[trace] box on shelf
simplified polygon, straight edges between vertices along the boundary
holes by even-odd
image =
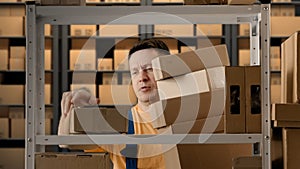
[[[12,119],[24,119],[25,117],[25,109],[22,107],[9,107],[9,118]]]
[[[125,107],[121,109],[119,105],[117,108],[101,108],[97,107],[79,108],[74,109],[71,114],[70,123],[70,133],[78,133],[97,134],[122,133],[126,133],[128,128],[127,123],[128,122],[127,115],[128,109],[129,111],[129,106]]]
[[[0,49],[0,70],[8,70],[8,50],[4,49]]]
[[[280,46],[271,46],[270,49],[270,58],[280,58]]]
[[[196,35],[205,36],[222,36],[222,25],[220,24],[197,24],[197,31]]]
[[[299,150],[300,142],[300,129],[292,128],[284,128],[283,131],[283,153],[284,169],[295,169],[299,168],[300,154]]]
[[[256,2],[258,0],[227,0],[227,3],[230,5],[250,5]]]
[[[246,132],[249,133],[261,133],[261,114],[262,116],[261,107],[261,67],[259,66],[246,66],[245,69],[245,81],[246,101]]]
[[[24,17],[14,16],[10,16],[8,17],[0,17],[0,23],[1,21],[0,30],[0,36],[24,36]]]
[[[37,3],[40,3],[42,5],[53,5],[57,6],[62,5],[70,5],[81,6],[85,6],[85,2],[87,1],[84,0],[37,0]]]
[[[281,4],[280,6],[278,5],[273,5],[271,11],[271,17],[276,16],[280,16],[281,15],[280,10]]]
[[[281,62],[280,58],[270,58],[270,70],[273,71],[280,71],[280,62]]]
[[[11,125],[10,127],[11,131],[10,135],[12,139],[13,138],[24,139],[25,137],[25,119],[11,119]]]
[[[300,122],[300,104],[288,103],[275,103],[277,104],[272,104],[272,120],[283,121],[296,121]]]
[[[298,37],[299,32],[296,32],[285,41],[281,44],[281,55],[282,53],[281,62],[281,97],[282,95],[281,102],[284,103],[291,103],[300,102],[300,54],[298,51],[300,43],[299,42],[299,35]]]
[[[0,139],[8,139],[9,137],[9,119],[7,118],[2,118],[1,116],[0,121]],[[1,166],[1,162],[0,164]]]
[[[250,34],[250,25],[248,24],[239,24],[239,35],[242,36],[249,36]]]
[[[245,121],[246,116],[245,109],[246,105],[245,100],[246,100],[245,91],[245,74],[244,67],[225,67],[226,87],[226,94],[225,115],[225,121],[226,127],[225,129],[226,133],[245,133],[246,130],[245,127],[246,126]]]
[[[246,156],[242,157],[238,157],[233,159],[233,164],[232,169],[262,169],[262,157],[260,156]]]
[[[51,25],[49,24],[45,24],[44,28],[44,32],[45,36],[51,36]]]
[[[113,70],[112,65],[113,60],[110,58],[99,58],[98,61],[98,65],[97,63],[98,67],[98,70],[102,71],[105,70],[103,71],[109,70]]]
[[[44,87],[45,87],[44,90],[44,103],[47,104],[51,104],[52,103],[51,100],[51,95],[52,97],[51,92],[51,84],[45,84]]]
[[[10,16],[10,6],[6,5],[2,5],[1,7],[0,5],[0,16]]]
[[[118,75],[115,73],[103,73],[102,76],[102,84],[105,85],[117,85],[118,83]]]
[[[24,94],[25,90],[24,89],[24,85],[0,85],[0,104],[5,104],[9,105],[14,104],[24,104]]]
[[[131,83],[131,77],[130,73],[122,73],[122,84],[125,85],[130,85]]]
[[[96,34],[96,25],[71,25],[71,36],[95,36]]]
[[[22,5],[18,6],[20,5],[11,5],[10,8],[10,16],[25,16],[25,7]]]
[[[129,70],[129,66],[128,59],[129,50],[117,49],[115,49],[114,52],[114,70]]]
[[[101,100],[100,104],[105,105],[134,105],[137,101],[135,94],[131,85],[99,85],[99,95],[101,99]]]
[[[300,17],[285,17],[282,16],[278,17],[271,17],[271,36],[274,37],[286,37],[291,35],[299,29],[300,25]]]
[[[138,25],[99,25],[99,36],[106,37],[136,37],[138,34]]]
[[[110,160],[109,155],[108,153],[57,153],[50,152],[46,153],[39,153],[35,155],[35,168],[38,169],[54,169],[52,168],[59,169],[79,169],[83,168],[88,169],[110,169],[112,168],[112,164]]]
[[[280,16],[295,16],[295,6],[293,5],[281,5],[280,8]]]
[[[45,65],[44,66],[45,70],[51,70],[52,68],[52,51],[48,49],[45,49],[45,54],[44,52],[45,60],[44,58]]]
[[[192,24],[184,24],[186,25],[180,24],[181,25],[177,24],[178,25],[174,24],[176,25],[155,25],[154,28],[154,32],[155,36],[159,37],[160,36],[179,37],[177,36],[189,37],[194,36],[194,28]]]
[[[249,66],[250,64],[250,50],[248,49],[240,49],[239,52],[239,59],[238,57],[239,66]]]
[[[217,46],[209,47],[196,50],[197,51],[191,51],[174,55],[167,55],[156,58],[152,60],[152,64],[154,69],[154,74],[155,80],[159,80],[177,76],[200,70],[207,68],[216,67],[222,65],[229,65],[229,60],[226,45],[219,45]]]
[[[0,151],[0,164],[1,168],[6,169],[23,169],[25,165],[25,157],[24,159],[25,149],[23,148],[1,148]]]
[[[10,58],[9,61],[9,69],[12,70],[25,70],[25,58]]]
[[[281,79],[280,75],[276,74],[272,74],[271,77],[271,103],[280,103],[281,99]]]
[[[8,118],[9,116],[9,106],[1,106],[0,109],[0,118]]]
[[[70,70],[96,70],[96,51],[94,50],[88,50],[83,49],[83,50],[72,49],[71,51],[70,49]]]
[[[94,84],[71,84],[71,91],[73,91],[81,88],[85,88],[89,90],[93,96],[96,96],[96,85]]]
[[[26,49],[25,46],[10,46],[10,58],[25,58],[26,53]]]

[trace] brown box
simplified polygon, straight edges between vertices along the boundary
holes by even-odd
[[[79,50],[73,49],[71,50],[70,51],[70,70],[96,70],[96,51],[94,50]]]
[[[51,92],[51,84],[45,84],[44,89],[44,103],[47,104],[51,104],[52,103],[51,100],[52,93]]]
[[[12,119],[24,119],[25,117],[25,109],[22,107],[9,107],[9,118]]]
[[[89,90],[93,96],[96,96],[96,85],[94,84],[71,84],[71,91],[73,91],[81,88],[85,88]]]
[[[0,106],[0,118],[8,118],[9,116],[9,106]]]
[[[249,66],[250,64],[250,50],[248,49],[240,49],[239,52],[239,56],[238,60],[239,62],[239,66]]]
[[[246,132],[249,133],[261,133],[261,104],[261,70],[260,66],[249,66],[245,67],[245,81],[246,101]]]
[[[11,138],[16,138],[21,139],[19,138],[24,139],[25,137],[25,119],[11,119],[11,125],[10,130],[11,128],[11,135],[10,133]]]
[[[99,133],[97,134],[119,133],[126,133],[127,131],[128,125],[127,127],[128,118],[127,120],[128,114],[129,106],[125,107],[126,106],[122,107],[118,106],[117,108],[100,108],[96,107],[82,108],[77,108],[73,111],[72,112],[71,116],[70,129],[70,133],[79,133],[77,132],[84,133],[92,134]]]
[[[277,104],[272,104],[272,120],[283,121],[296,121],[300,122],[300,104],[284,103],[275,103]]]
[[[282,17],[271,17],[271,36],[274,37],[278,36],[281,37],[283,36],[284,37],[292,35],[295,32],[299,29],[300,25],[300,17],[286,17],[280,16]]]
[[[227,0],[228,4],[231,5],[248,5],[252,4],[256,2],[256,0]]]
[[[99,95],[101,100],[100,104],[103,105],[134,105],[137,101],[135,94],[131,85],[99,85]]]
[[[0,23],[1,21],[0,30],[0,36],[24,36],[24,17],[16,17],[10,16],[8,17],[0,17]]]
[[[71,36],[95,36],[96,34],[96,25],[71,25]]]
[[[245,133],[246,129],[245,128],[245,120],[246,116],[245,109],[246,105],[245,100],[246,100],[245,95],[245,72],[244,67],[225,67],[226,87],[226,100],[225,115],[225,119],[226,127],[225,129],[226,133]]]
[[[99,58],[98,61],[98,65],[97,63],[98,67],[98,70],[103,71],[103,70],[105,71],[109,70],[113,70],[112,66],[112,62],[113,62],[111,58]]]
[[[300,154],[299,150],[300,142],[300,129],[284,128],[283,131],[283,153],[284,165],[284,169],[297,169],[299,168]]]
[[[118,83],[118,75],[114,73],[103,73],[102,76],[102,84],[105,85],[117,85]]]
[[[134,36],[134,37],[138,35],[138,25],[99,25],[99,36],[106,37],[130,37]]]
[[[25,7],[22,5],[18,6],[20,5],[14,5],[10,6],[10,16],[25,16]]]
[[[49,24],[45,24],[44,28],[44,32],[45,36],[51,36],[51,25]]]
[[[0,139],[8,139],[9,137],[9,119],[7,118],[0,118]],[[1,167],[1,162],[0,165]]]
[[[238,157],[233,159],[233,165],[232,169],[262,169],[262,157],[260,156],[249,156],[245,157],[246,156],[242,157]]]
[[[70,5],[81,6],[85,6],[86,5],[86,1],[84,0],[60,0],[60,5]]]
[[[250,25],[248,24],[239,24],[239,35],[242,36],[249,36],[250,34]]]
[[[225,67],[217,67],[204,70],[190,73],[185,75],[167,79],[159,81],[157,81],[157,85],[159,94],[159,102],[157,98],[151,98],[151,103],[149,112],[152,119],[152,124],[154,128],[158,128],[181,122],[190,121],[221,115],[223,114],[224,105],[222,105],[225,93],[222,89],[225,85],[221,83],[226,80],[218,76],[213,75],[218,75],[225,74]],[[209,84],[207,74],[211,75],[210,77],[212,82],[213,83]]]
[[[300,103],[300,54],[298,51],[300,43],[299,42],[299,32],[296,32],[285,41],[282,43],[281,48],[281,55],[282,53],[281,62],[281,86],[282,84],[281,93],[282,98],[281,101],[283,103],[293,103],[297,102]]]
[[[213,67],[222,66],[224,65],[227,66],[229,65],[229,60],[226,45],[221,45],[217,46],[199,49],[195,51],[191,51],[174,55],[167,55],[156,58],[152,60],[152,64],[154,69],[154,74],[155,80],[160,80],[168,78],[185,74],[196,71]]]
[[[10,6],[6,5],[1,5],[0,8],[0,16],[10,16]]]
[[[195,35],[206,36],[222,36],[222,24],[197,24],[197,34]]]
[[[81,168],[88,169],[111,169],[112,165],[108,153],[51,153],[47,152],[49,153],[39,153],[35,155],[35,169],[54,169],[52,168],[59,169],[83,169]]]
[[[130,73],[122,73],[122,84],[125,85],[130,85],[131,83],[131,77]]]
[[[23,148],[1,148],[0,151],[0,165],[2,169],[24,169],[25,163],[25,159],[24,155],[25,153],[25,149]]]
[[[280,16],[295,16],[295,6],[291,5],[281,5],[280,8]]]
[[[276,16],[280,16],[281,15],[280,10],[281,4],[280,6],[276,5],[273,5],[271,9],[271,16],[274,16],[272,17]]]
[[[194,36],[194,28],[192,24],[184,24],[186,25],[180,24],[176,24],[174,25],[155,25],[154,28],[154,32],[155,36],[159,37],[162,36],[180,37],[181,36],[186,37],[190,36]]]
[[[10,46],[10,58],[25,58],[26,52],[26,50],[24,46]]]
[[[25,70],[25,58],[10,58],[9,61],[9,69],[12,70]]]
[[[24,104],[24,85],[0,85],[0,104],[9,104],[7,105],[14,104]]]
[[[45,70],[51,70],[52,68],[52,51],[47,49],[46,49],[44,54],[45,58],[44,63],[45,61],[45,65],[43,66],[45,66]]]
[[[8,50],[4,49],[0,49],[0,70],[8,70]]]
[[[128,59],[129,50],[117,49],[115,49],[114,52],[114,70],[129,70],[129,66]]]

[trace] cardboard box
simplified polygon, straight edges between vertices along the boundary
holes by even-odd
[[[276,120],[273,122],[273,126],[275,127],[282,128],[300,128],[300,122],[298,121],[281,121]]]
[[[23,169],[25,165],[25,157],[24,159],[25,149],[23,148],[1,148],[0,151],[0,165],[2,169]]]
[[[24,85],[0,85],[0,104],[5,104],[9,105],[14,104],[24,104]]]
[[[270,49],[270,58],[280,58],[280,46],[271,46]]]
[[[45,49],[45,53],[44,54],[45,58],[44,62],[45,62],[44,68],[46,69],[44,70],[51,70],[52,68],[52,51],[48,49]]]
[[[229,60],[226,45],[221,45],[217,46],[199,49],[195,51],[191,51],[174,55],[167,55],[158,57],[152,60],[153,69],[155,80],[160,80],[168,78],[185,74],[196,71],[213,67],[224,65],[229,65]]]
[[[186,25],[180,24],[175,24],[173,25],[155,25],[154,28],[154,32],[155,36],[159,37],[160,36],[179,37],[187,37],[194,36],[194,28],[192,24],[184,24]]]
[[[219,99],[224,99],[225,95],[223,88],[224,90],[224,84],[221,83],[225,81],[225,77],[220,77],[226,72],[224,67],[211,68],[211,69],[194,72],[185,75],[167,79],[161,81],[157,81],[157,85],[159,94],[159,101],[155,98],[150,98],[150,103],[151,103],[149,112],[152,119],[152,124],[154,128],[158,128],[181,122],[192,121],[209,117],[217,116],[223,114],[224,105],[220,104],[225,101]],[[210,84],[209,83],[207,73],[212,77]],[[215,103],[220,103],[217,105],[210,105]]]
[[[280,16],[282,17],[271,17],[271,36],[274,37],[278,36],[281,37],[286,37],[291,35],[299,29],[300,25],[300,17],[286,17]]]
[[[9,69],[12,70],[19,70],[17,71],[21,70],[25,70],[25,58],[10,58],[9,61]]]
[[[70,70],[96,70],[96,51],[94,50],[81,50],[73,49],[71,50],[70,51]]]
[[[122,108],[119,106],[116,108],[101,108],[97,107],[81,108],[77,108],[73,111],[72,111],[70,123],[70,133],[77,133],[98,134],[121,133],[126,133],[128,128],[128,118],[127,120],[129,107],[130,106]]]
[[[222,36],[222,24],[197,24],[197,31],[196,35],[201,36]]]
[[[96,25],[71,25],[71,36],[95,36],[96,34]]]
[[[0,106],[0,118],[8,118],[9,116],[9,106]]]
[[[191,51],[196,50],[196,46],[182,46],[181,45],[180,50],[181,53]]]
[[[262,157],[260,156],[249,156],[245,157],[238,157],[233,159],[233,165],[232,169],[262,169]]]
[[[248,5],[252,4],[256,2],[256,0],[227,0],[228,4],[231,5]]]
[[[0,17],[0,21],[2,24],[0,26],[0,36],[24,36],[24,18],[22,17],[16,17],[11,16],[7,17]]]
[[[280,16],[295,16],[295,6],[293,5],[281,5],[280,8]]]
[[[2,5],[1,7],[0,5],[0,16],[10,16],[10,6],[6,5]]]
[[[279,84],[271,84],[271,103],[280,103],[281,99],[281,94],[280,89],[281,91],[281,85]]]
[[[299,150],[300,142],[300,129],[283,128],[283,153],[284,165],[284,169],[295,169],[299,168],[300,154]]]
[[[272,18],[274,16],[280,16],[281,15],[280,11],[281,13],[280,9],[281,5],[280,6],[274,5],[273,5],[271,9],[271,14]]]
[[[250,34],[250,25],[248,24],[239,24],[239,35],[242,36],[249,36]]]
[[[94,84],[71,84],[71,91],[77,90],[81,88],[85,88],[89,90],[93,96],[96,96],[96,85]]]
[[[240,49],[239,52],[239,59],[238,57],[239,66],[249,66],[250,64],[250,50],[248,49]]]
[[[128,59],[129,50],[123,50],[115,49],[114,52],[114,70],[129,70],[129,66]]]
[[[135,94],[131,85],[99,85],[99,95],[101,100],[100,104],[103,105],[134,105],[137,101]]]
[[[84,0],[60,0],[60,5],[72,5],[81,6],[85,6],[86,5],[86,1]]]
[[[137,36],[139,31],[138,30],[138,25],[99,25],[99,36],[106,37],[135,37]]]
[[[281,89],[282,97],[281,101],[284,103],[293,103],[297,102],[300,103],[300,53],[298,52],[299,46],[300,45],[298,36],[299,32],[296,32],[290,37],[285,41],[281,44],[282,49],[281,70],[281,83],[282,87]]]
[[[10,46],[10,58],[25,58],[26,52],[25,46]]]
[[[248,66],[246,67],[245,68],[245,81],[246,101],[246,132],[249,133],[261,133],[261,122],[262,124],[261,117],[261,88],[261,70],[260,66]]]
[[[245,133],[246,129],[245,128],[245,120],[246,116],[245,109],[246,105],[245,100],[246,100],[245,95],[245,74],[244,67],[225,67],[226,87],[226,100],[225,115],[225,119],[226,127],[225,129],[226,133]]]
[[[51,95],[52,97],[51,88],[51,84],[45,84],[44,89],[44,103],[47,104],[51,104],[52,103],[51,98],[52,98]]]
[[[197,169],[201,168],[210,169],[232,169],[232,159],[241,156],[251,156],[252,146],[251,144],[179,144],[177,145],[162,145],[162,149],[165,150],[164,156],[166,165],[166,168],[179,169]],[[158,130],[161,133],[168,134],[172,134],[172,127],[170,126],[166,128],[162,128]]]
[[[270,70],[273,71],[280,71],[280,65],[281,59],[279,58],[270,58]]]
[[[112,62],[113,62],[111,58],[99,58],[98,61],[98,65],[97,63],[98,67],[98,70],[103,71],[103,70],[105,71],[109,70],[113,70],[112,66]]]
[[[13,138],[24,139],[25,137],[25,119],[11,119],[11,125],[10,130],[11,128],[11,135],[10,133],[11,138]]]
[[[9,118],[12,119],[24,119],[25,117],[25,109],[22,107],[9,107]]]
[[[51,125],[52,127],[51,123],[51,119],[47,119],[46,117],[45,122],[45,135],[50,135],[51,133]]]
[[[8,50],[4,49],[0,49],[0,70],[8,70]]]
[[[277,169],[283,169],[283,147],[282,132],[282,128],[271,128],[271,152],[272,168]]]
[[[35,169],[54,169],[52,168],[59,169],[78,169],[82,168],[89,169],[111,169],[112,165],[108,153],[51,153],[47,152],[49,153],[39,153],[35,155]]]
[[[10,16],[25,16],[25,7],[21,5],[20,6],[18,5],[11,5],[10,8]]]
[[[272,104],[272,120],[283,121],[299,121],[300,123],[300,104],[284,103],[275,103],[277,104]]]
[[[51,36],[51,25],[49,24],[45,24],[44,28],[44,32],[45,36]]]
[[[7,118],[0,118],[0,139],[8,139],[9,137],[9,119]]]
[[[122,73],[122,84],[125,85],[130,85],[131,83],[131,77],[130,73]]]
[[[103,73],[102,76],[102,84],[105,85],[117,85],[118,83],[118,74],[114,73]]]

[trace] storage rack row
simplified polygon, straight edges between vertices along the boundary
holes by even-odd
[[[115,6],[103,6],[99,7],[87,6],[74,6],[70,7],[62,6],[39,6],[32,2],[28,2],[26,6],[27,20],[27,35],[26,44],[27,48],[26,73],[26,137],[25,141],[26,161],[25,160],[26,169],[33,169],[35,165],[35,153],[45,151],[45,146],[50,145],[67,144],[71,145],[84,144],[173,144],[181,143],[194,144],[213,144],[220,143],[224,144],[237,143],[248,143],[259,144],[258,148],[259,152],[262,157],[262,164],[264,169],[271,169],[270,144],[270,81],[269,77],[270,73],[269,66],[270,28],[270,4],[263,4],[240,6],[217,5],[211,6]],[[251,65],[263,65],[261,73],[262,89],[262,134],[192,134],[184,135],[180,134],[168,135],[162,135],[155,137],[149,137],[149,135],[136,135],[132,136],[116,135],[92,135],[76,136],[72,135],[68,136],[45,135],[45,131],[44,118],[45,114],[44,97],[44,80],[45,76],[44,67],[44,24],[50,24],[57,28],[58,25],[85,24],[105,24],[123,17],[129,17],[125,20],[119,20],[113,24],[134,24],[145,25],[141,30],[146,33],[151,31],[149,25],[160,24],[186,24],[187,22],[195,24],[232,24],[249,23],[251,28],[250,31],[250,43]],[[170,15],[183,18],[179,20],[169,19]],[[57,64],[58,60],[52,63]]]

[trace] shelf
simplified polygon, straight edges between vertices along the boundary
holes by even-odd
[[[0,107],[25,107],[25,104],[0,104]],[[53,104],[46,104],[45,107],[53,107]]]
[[[276,73],[281,74],[281,71],[279,70],[273,70],[269,71],[272,73]]]
[[[25,5],[25,2],[0,2],[0,5]]]
[[[15,139],[9,138],[11,139],[0,139],[0,148],[24,148],[25,146],[25,139]]]
[[[242,144],[247,144],[261,142],[262,138],[262,134],[187,134],[189,135],[184,134],[162,135],[127,135],[117,134],[113,135],[109,134],[103,135],[71,135],[67,136],[45,135],[47,136],[37,135],[36,138],[36,143],[42,145],[56,145],[60,144],[73,145],[84,145],[107,144],[179,144],[177,143],[184,144],[194,144],[198,143],[207,144],[235,144],[233,143]]]

